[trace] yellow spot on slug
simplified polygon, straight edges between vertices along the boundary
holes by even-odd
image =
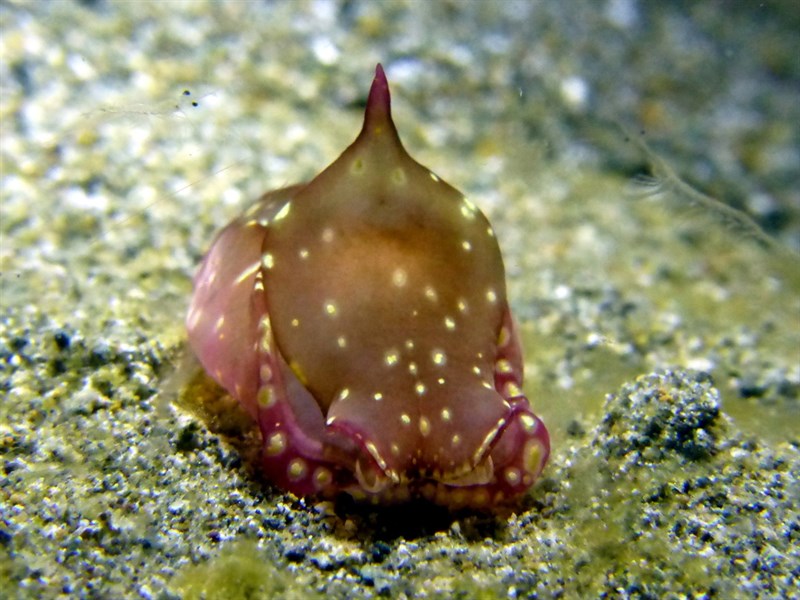
[[[399,353],[395,350],[392,349],[385,352],[384,361],[386,365],[390,367],[396,365],[399,360]]]
[[[267,442],[264,451],[267,456],[278,456],[285,451],[287,443],[287,439],[284,433],[279,431],[272,434],[267,438]]]
[[[446,356],[444,352],[440,350],[433,350],[431,356],[432,362],[438,366],[442,366],[446,364]]]
[[[462,247],[466,252],[470,252],[472,250],[472,246],[470,242],[466,240],[465,239],[462,243]]]
[[[337,313],[337,309],[336,304],[332,301],[326,301],[324,307],[325,312],[330,316],[335,317]]]
[[[489,500],[489,495],[487,490],[482,488],[478,488],[474,493],[472,502],[474,506],[479,507],[483,506],[487,504]]]
[[[307,385],[307,379],[300,365],[296,360],[292,360],[289,365],[292,371],[301,383],[305,386]]]
[[[321,238],[323,242],[328,243],[332,242],[332,241],[334,237],[334,233],[332,229],[328,227],[324,229],[321,235]]]
[[[432,302],[434,302],[438,299],[438,295],[435,289],[431,286],[426,286],[424,292],[426,298]]]
[[[521,479],[521,475],[519,470],[513,467],[507,467],[504,472],[504,476],[506,480],[509,485],[514,486],[518,484]]]
[[[451,331],[455,330],[456,326],[454,319],[448,316],[444,318],[444,323],[447,330]]]
[[[425,416],[419,418],[419,429],[420,433],[423,437],[427,437],[430,433],[431,429],[431,425],[429,420]]]
[[[347,340],[345,336],[339,336],[337,339],[337,343],[338,347],[343,349],[347,347]]]
[[[534,432],[536,428],[536,419],[528,414],[522,414],[520,417],[520,421],[524,431],[529,434]]]
[[[299,257],[303,260],[307,259],[309,255],[309,251],[305,248],[301,248],[298,252]]]
[[[403,413],[400,418],[401,423],[406,426],[411,424],[411,420],[409,414]]]
[[[364,169],[364,164],[363,160],[359,157],[352,162],[350,172],[356,175],[363,173]]]
[[[395,287],[404,287],[407,282],[407,273],[404,269],[400,268],[396,268],[392,274],[392,282]]]
[[[525,445],[523,452],[523,462],[526,471],[535,475],[538,474],[541,469],[541,465],[543,454],[541,445],[537,439],[530,439]]]
[[[424,395],[426,391],[426,386],[421,382],[417,382],[415,386],[415,392],[420,396]]]
[[[494,289],[493,288],[489,288],[486,293],[486,298],[488,302],[493,304],[497,302],[497,295]]]
[[[275,216],[272,222],[277,222],[286,218],[289,214],[291,210],[291,201],[287,202]]]
[[[318,490],[326,487],[332,483],[332,474],[328,468],[322,467],[318,467],[314,472],[313,477],[314,483]]]
[[[451,410],[447,408],[443,408],[441,411],[441,419],[446,422],[448,422],[451,420],[452,416]]]
[[[300,458],[296,458],[291,460],[288,466],[287,470],[287,474],[290,479],[296,481],[304,477],[307,471],[307,467],[306,462]]]
[[[257,398],[258,404],[261,408],[269,409],[276,404],[277,398],[276,394],[274,390],[271,386],[261,386],[257,394]]]
[[[496,363],[495,368],[497,372],[505,374],[512,373],[513,369],[510,362],[506,359],[499,359]]]
[[[263,254],[262,259],[262,267],[268,270],[273,268],[275,263],[273,254],[267,252]]]
[[[383,398],[383,394],[379,392],[377,392],[373,394],[373,398],[377,401],[381,401]]]
[[[394,184],[399,185],[405,185],[407,182],[407,176],[405,172],[401,167],[396,167],[391,173],[391,179]]]
[[[262,333],[266,335],[271,332],[271,324],[270,320],[268,316],[263,316],[259,322],[259,329]]]
[[[510,332],[508,328],[504,326],[501,329],[498,336],[498,347],[501,348],[505,347],[509,342],[511,338]]]

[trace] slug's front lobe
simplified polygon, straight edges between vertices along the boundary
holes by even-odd
[[[286,194],[276,194],[250,212],[251,219],[241,224],[261,231],[261,267],[250,283],[250,311],[258,313],[258,400],[239,398],[245,405],[254,406],[265,438],[265,470],[279,483],[299,493],[344,491],[389,502],[420,493],[446,505],[481,505],[513,495],[529,487],[545,463],[550,445],[544,425],[532,413],[521,391],[522,363],[505,295],[504,269],[498,245],[487,219],[467,198],[414,160],[404,151],[391,118],[388,84],[379,65],[368,100],[363,129],[354,143],[313,181]]]

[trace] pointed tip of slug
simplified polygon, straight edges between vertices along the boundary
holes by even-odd
[[[379,62],[376,67],[374,79],[369,94],[366,107],[364,123],[364,131],[373,134],[380,134],[388,128],[394,131],[394,126],[391,117],[391,103],[390,92],[388,82],[382,65]]]

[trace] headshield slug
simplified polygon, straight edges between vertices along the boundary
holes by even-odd
[[[263,437],[262,466],[267,477],[277,485],[300,496],[332,497],[342,492],[378,503],[393,503],[420,496],[447,507],[487,507],[527,491],[542,470],[549,455],[549,434],[522,391],[523,365],[519,340],[508,306],[502,257],[490,223],[472,202],[406,153],[390,115],[390,90],[383,70],[378,64],[368,99],[362,131],[342,155],[310,182],[269,192],[217,235],[196,276],[187,322],[189,342],[206,371],[245,407],[259,425]]]

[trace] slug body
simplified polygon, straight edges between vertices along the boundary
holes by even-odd
[[[206,370],[256,418],[263,436],[262,466],[268,480],[297,495],[331,497],[343,492],[375,502],[392,503],[419,496],[449,507],[485,507],[523,493],[539,475],[549,456],[549,434],[521,391],[523,368],[520,346],[507,303],[502,255],[489,222],[467,198],[406,154],[391,118],[389,87],[382,68],[378,64],[360,134],[338,159],[310,182],[266,193],[258,202],[219,233],[196,275],[187,323],[190,345]]]

